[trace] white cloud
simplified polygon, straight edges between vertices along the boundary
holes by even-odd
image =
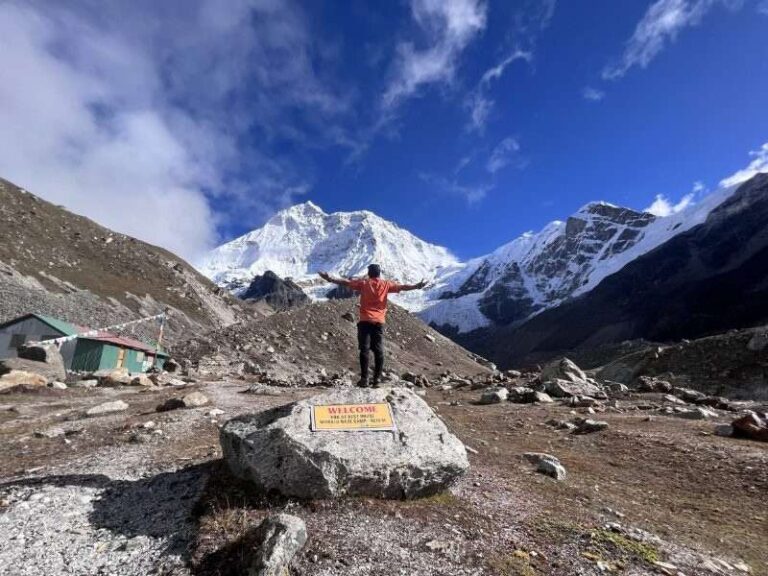
[[[685,209],[689,206],[693,204],[695,193],[689,193],[683,197],[680,201],[675,204],[662,194],[657,195],[653,203],[644,210],[644,211],[655,215],[659,217],[666,217],[677,213]]]
[[[419,49],[413,41],[400,42],[397,47],[397,55],[393,74],[383,96],[383,105],[385,109],[391,109],[397,106],[404,100],[416,94],[424,86],[431,84],[452,82],[462,53],[469,43],[486,27],[486,3],[480,0],[411,0],[411,11],[412,17],[425,41],[426,46]]]
[[[507,67],[516,61],[520,60],[530,63],[534,54],[530,52],[516,49],[493,67],[489,69],[484,73],[475,89],[471,92],[467,100],[467,106],[470,111],[470,120],[469,129],[482,133],[495,103],[493,99],[488,96],[492,83],[502,77]]]
[[[605,97],[605,92],[602,90],[596,89],[592,87],[585,87],[582,91],[582,96],[585,100],[593,102],[597,102],[602,101]]]
[[[163,246],[192,259],[218,241],[217,226],[234,218],[243,225],[260,219],[307,189],[307,183],[296,176],[296,166],[241,138],[256,131],[265,143],[276,137],[316,145],[317,137],[347,111],[349,101],[322,76],[322,61],[312,50],[317,41],[309,34],[299,12],[288,3],[269,0],[203,0],[119,3],[9,1],[0,4],[0,129],[8,136],[0,140],[0,175],[52,201],[114,229]],[[300,122],[286,121],[291,114],[301,116]]]
[[[493,150],[486,164],[486,169],[489,173],[494,174],[501,170],[512,163],[520,163],[519,154],[521,148],[519,143],[515,138],[507,137],[500,142]]]
[[[634,65],[644,69],[665,47],[668,43],[674,42],[679,32],[685,28],[698,25],[706,13],[716,5],[723,5],[734,10],[742,5],[742,0],[657,0],[648,9],[638,24],[632,36],[628,41],[623,55],[619,63],[607,66],[603,71],[603,79],[614,79],[624,76]]]
[[[751,151],[750,156],[754,158],[747,167],[738,171],[721,181],[720,185],[726,187],[736,185],[746,181],[750,179],[759,173],[768,173],[768,141],[762,145],[760,149],[755,151]]]
[[[768,0],[761,0],[758,5],[757,8],[758,13],[759,13],[763,15],[768,16]]]

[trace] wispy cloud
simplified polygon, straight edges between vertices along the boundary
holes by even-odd
[[[462,53],[469,43],[485,28],[487,6],[482,0],[411,0],[411,15],[418,28],[420,39],[424,47],[419,49],[415,40],[401,41],[397,47],[397,56],[391,78],[384,93],[382,102],[385,110],[394,108],[401,104],[404,100],[417,94],[421,88],[431,84],[452,82]]]
[[[469,128],[474,131],[482,132],[485,127],[495,103],[489,94],[493,82],[501,78],[507,68],[513,63],[517,61],[531,62],[533,56],[531,52],[516,49],[497,64],[485,72],[476,86],[467,99],[467,106],[470,111],[470,119]]]
[[[768,141],[762,145],[760,149],[750,152],[750,155],[753,159],[748,166],[734,173],[720,182],[720,186],[731,186],[739,184],[748,180],[759,173],[768,173]]]
[[[519,155],[521,148],[519,143],[514,137],[507,137],[502,140],[493,150],[486,163],[486,169],[490,174],[494,174],[506,167],[512,164],[521,166],[521,159]]]
[[[758,13],[763,15],[768,16],[768,0],[762,0],[758,3],[757,10]]]
[[[495,105],[495,101],[491,94],[494,83],[500,80],[510,66],[517,61],[525,62],[530,65],[533,61],[535,48],[539,34],[548,27],[556,9],[556,0],[527,0],[520,5],[513,18],[507,40],[507,45],[511,47],[497,63],[485,71],[475,87],[469,94],[465,102],[466,107],[469,111],[470,116],[468,127],[470,131],[482,134],[492,114]]]
[[[628,41],[623,55],[619,62],[605,67],[602,74],[604,79],[616,79],[622,77],[633,67],[645,68],[668,44],[674,41],[681,30],[698,25],[706,13],[718,4],[735,10],[743,4],[743,0],[657,0],[648,9],[638,24],[632,36]]]
[[[262,217],[308,188],[293,164],[270,150],[268,143],[276,139],[312,143],[349,110],[349,99],[323,75],[323,61],[314,51],[317,41],[309,32],[300,11],[289,2],[234,0],[170,0],[166,2],[92,3],[85,0],[62,3],[10,0],[0,4],[0,70],[13,76],[0,83],[0,127],[14,138],[0,138],[0,174],[54,202],[91,217],[108,226],[194,258],[217,241],[217,226],[232,216],[244,224]],[[265,147],[255,147],[245,135],[257,133]]]
[[[657,195],[654,201],[651,205],[644,209],[644,211],[655,215],[659,217],[666,217],[677,213],[685,209],[693,203],[695,194],[693,193],[687,194],[676,203],[675,203],[665,196],[661,194]]]
[[[602,101],[605,97],[605,91],[588,86],[582,89],[582,97],[586,100],[592,102],[598,102]]]
[[[419,178],[426,183],[436,186],[442,192],[463,198],[468,204],[472,205],[477,203],[484,199],[489,191],[493,189],[493,185],[488,183],[466,184],[459,183],[455,178],[449,179],[429,173],[420,173]]]

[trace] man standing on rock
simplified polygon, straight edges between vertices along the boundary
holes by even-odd
[[[368,376],[369,366],[369,353],[372,349],[374,356],[374,370],[372,386],[378,387],[382,374],[384,357],[383,352],[383,331],[387,309],[388,294],[425,288],[426,284],[423,280],[417,284],[406,285],[382,279],[380,266],[372,263],[368,268],[368,278],[362,279],[355,279],[333,278],[326,272],[320,272],[320,277],[327,281],[338,285],[347,287],[356,292],[360,292],[360,307],[358,327],[358,344],[359,348],[361,377],[358,386],[366,388],[369,384]]]

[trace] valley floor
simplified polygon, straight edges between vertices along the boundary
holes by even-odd
[[[281,389],[273,395],[242,394],[249,386],[243,382],[210,382],[194,386],[212,400],[209,407],[155,413],[155,407],[167,398],[188,393],[190,388],[141,391],[133,388],[52,390],[0,396],[0,572],[3,576],[88,575],[242,575],[252,530],[268,511],[286,510],[305,519],[310,539],[297,559],[296,575],[438,575],[744,574],[768,575],[768,444],[712,435],[715,423],[650,414],[644,408],[661,400],[650,395],[632,396],[598,416],[610,424],[608,430],[578,437],[545,425],[546,420],[575,417],[565,405],[471,404],[480,393],[429,390],[427,400],[472,451],[470,473],[449,493],[409,502],[363,499],[305,502],[263,495],[231,477],[221,462],[217,425],[240,413],[260,410],[314,394],[318,389]],[[520,455],[528,450],[556,455],[569,472],[562,483],[536,472]],[[120,398],[130,405],[126,412],[83,419],[83,409]],[[209,415],[214,407],[224,411],[224,415]]]

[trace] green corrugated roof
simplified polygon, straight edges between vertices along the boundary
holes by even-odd
[[[78,335],[82,331],[72,324],[52,317],[38,314],[32,314],[36,317],[50,326],[68,336]]]

